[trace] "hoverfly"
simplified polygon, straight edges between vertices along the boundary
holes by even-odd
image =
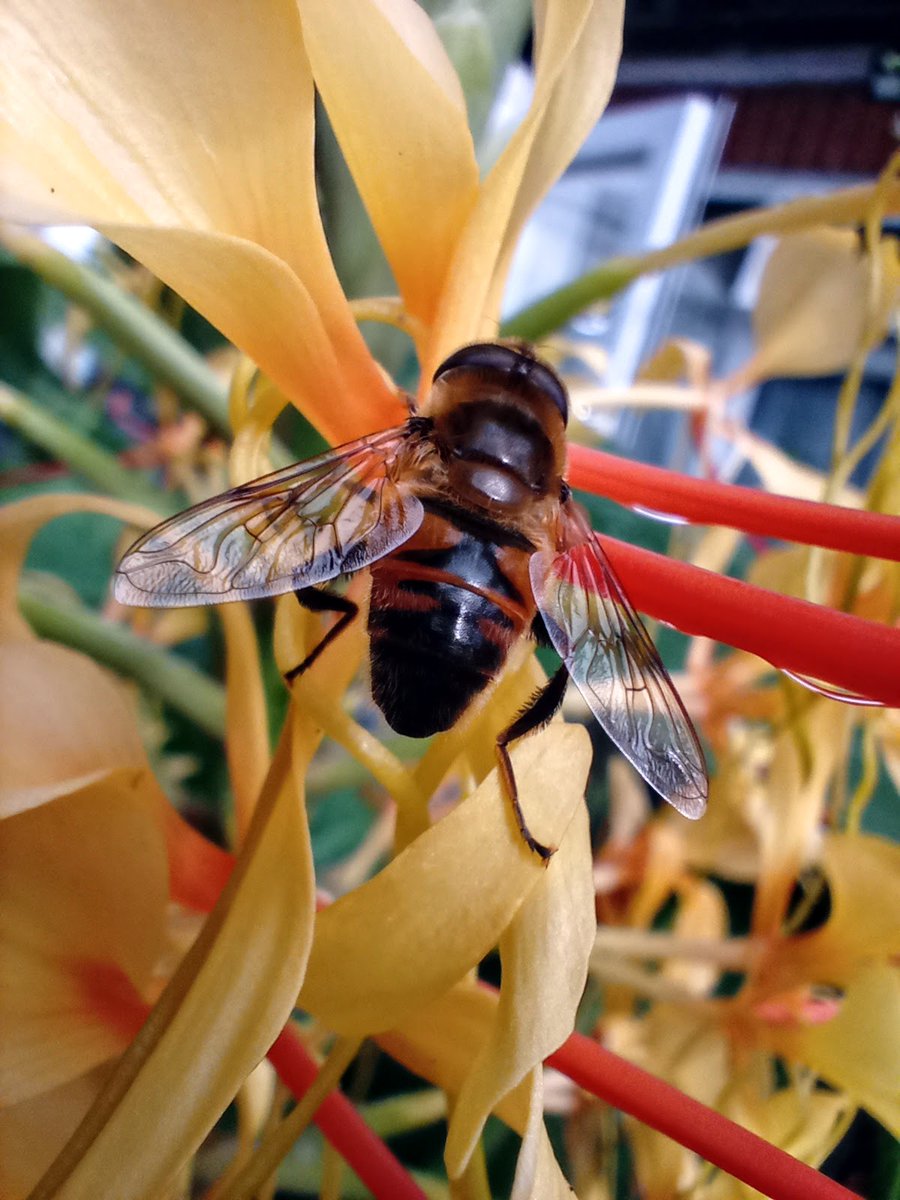
[[[523,839],[542,858],[553,852],[532,838],[521,811],[508,748],[511,742],[548,722],[560,706],[569,676],[574,680],[601,726],[652,787],[685,816],[698,817],[705,806],[708,785],[703,753],[680,698],[563,476],[568,405],[566,390],[554,370],[521,343],[479,343],[458,349],[437,368],[425,407],[399,427],[378,432],[209,499],[149,531],[131,547],[116,570],[115,597],[125,604],[166,607],[253,599],[293,591],[308,610],[337,613],[337,619],[310,655],[287,675],[288,683],[308,667],[358,613],[355,603],[320,586],[368,567],[372,573],[368,623],[373,697],[395,732],[421,738],[450,728],[501,670],[516,639],[530,635],[555,648],[563,664],[497,741],[498,764]]]

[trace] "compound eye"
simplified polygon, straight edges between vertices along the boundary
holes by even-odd
[[[561,380],[554,370],[543,362],[534,360],[529,373],[529,383],[553,401],[560,413],[564,424],[568,423],[568,399],[567,392]]]
[[[433,377],[435,381],[451,370],[461,369],[478,370],[488,370],[506,374],[516,372],[520,362],[528,363],[524,355],[511,347],[497,343],[477,343],[463,347],[452,354],[439,366]]]
[[[476,343],[461,348],[448,357],[438,368],[433,377],[434,382],[453,370],[484,371],[501,376],[503,381],[512,386],[527,386],[539,391],[548,397],[557,407],[565,424],[568,420],[568,399],[564,385],[554,370],[525,349],[499,343]]]

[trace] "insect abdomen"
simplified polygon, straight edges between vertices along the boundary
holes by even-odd
[[[501,669],[514,641],[528,625],[534,605],[510,577],[509,565],[525,566],[514,573],[527,581],[527,552],[505,549],[457,527],[449,517],[428,513],[422,527],[409,543],[373,566],[369,621],[373,697],[395,732],[420,738],[450,728]],[[498,557],[502,554],[507,570],[502,569]]]

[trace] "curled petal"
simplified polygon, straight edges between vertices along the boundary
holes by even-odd
[[[501,938],[502,985],[495,1023],[459,1094],[450,1125],[445,1156],[450,1176],[458,1176],[466,1165],[487,1118],[505,1094],[514,1088],[566,1039],[573,1027],[576,1009],[582,994],[596,927],[593,903],[592,865],[586,806],[579,805],[556,854],[547,866],[542,880],[532,889]]]
[[[611,538],[600,538],[632,602],[639,609],[689,634],[706,636],[757,655],[776,667],[821,680],[881,703],[900,706],[900,630],[769,591],[646,551]]]
[[[73,512],[90,512],[107,514],[140,527],[149,527],[159,520],[158,514],[144,507],[105,497],[49,493],[23,500],[0,509],[0,641],[27,640],[34,637],[29,625],[19,613],[17,602],[19,579],[32,538],[43,525],[58,516]]]
[[[317,293],[314,280],[296,275],[278,256],[246,239],[227,238],[207,231],[134,227],[107,223],[101,229],[188,301],[253,361],[329,440],[338,443],[402,421],[406,412],[369,355],[356,326],[337,321],[338,309],[332,312]]]
[[[535,5],[536,94],[547,87],[549,95],[540,115],[503,238],[488,303],[489,310],[499,309],[506,275],[522,230],[530,215],[572,161],[606,108],[616,77],[621,52],[624,0],[592,0],[588,7],[580,31],[562,68],[554,75],[560,28],[569,19],[562,6],[543,0]]]
[[[543,1119],[543,1072],[539,1066],[532,1070],[527,1078],[529,1096],[527,1122],[519,1155],[510,1200],[571,1200],[573,1192],[556,1159]]]
[[[324,0],[300,0],[299,7],[306,45],[316,81],[338,139],[392,269],[407,310],[424,322],[432,320],[456,239],[477,195],[478,171],[461,88],[434,28],[422,10],[410,0],[388,4],[370,0],[347,0],[337,5]]]
[[[773,495],[752,488],[695,479],[674,471],[629,461],[609,453],[569,444],[569,480],[573,486],[627,505],[636,505],[682,517],[694,523],[724,525],[752,533],[896,561],[900,561],[900,517]]]
[[[373,879],[317,915],[314,947],[299,1003],[342,1034],[364,1035],[398,1026],[411,1012],[435,999],[465,975],[495,945],[531,890],[546,877],[543,863],[524,845],[494,771],[466,801],[419,837]],[[582,801],[591,752],[585,731],[578,727],[557,723],[517,745],[512,754],[522,805],[532,832],[543,844],[559,845]]]
[[[547,4],[540,8],[540,38],[536,56],[535,91],[531,107],[482,185],[479,197],[459,238],[442,297],[433,336],[423,364],[423,384],[446,352],[480,336],[496,336],[500,292],[514,241],[532,207],[558,177],[602,111],[611,88],[619,55],[622,14],[621,0],[577,0],[567,4]]]

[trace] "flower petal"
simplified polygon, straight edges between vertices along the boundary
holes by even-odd
[[[760,380],[781,376],[814,376],[832,374],[845,370],[861,347],[868,327],[871,336],[884,337],[891,310],[896,306],[896,276],[889,269],[880,273],[885,286],[877,298],[879,313],[868,313],[871,301],[870,266],[862,251],[858,234],[850,229],[818,228],[782,237],[766,263],[753,316],[753,328],[758,347],[751,361],[741,373],[747,387]],[[884,253],[885,266],[889,268],[892,255]]]
[[[391,267],[408,312],[428,323],[433,317],[457,236],[476,198],[479,176],[461,87],[435,31],[422,9],[410,0],[346,0],[338,6],[325,0],[299,0],[303,32],[317,87],[321,93],[336,134]]]
[[[397,1026],[410,1013],[442,994],[476,965],[495,944],[531,890],[546,876],[543,864],[527,849],[514,825],[509,805],[493,772],[468,799],[412,843],[376,877],[318,914],[313,952],[299,1003],[341,1034],[364,1035]],[[512,755],[523,807],[533,834],[546,844],[559,845],[582,801],[590,756],[589,740],[583,728],[556,723],[518,745]]]
[[[181,295],[251,359],[331,442],[341,442],[402,422],[407,412],[367,351],[355,323],[340,320],[340,304],[330,308],[309,273],[299,279],[282,260],[250,241],[203,231],[130,227],[105,223],[101,230]]]
[[[752,918],[752,935],[762,940],[778,936],[786,917],[792,891],[800,874],[817,850],[827,791],[836,769],[844,762],[852,716],[850,708],[824,700],[809,707],[804,724],[804,737],[808,740],[801,750],[795,731],[784,731],[775,741],[774,756],[768,771],[766,805],[759,827],[760,861]],[[783,804],[786,796],[792,798],[789,805]]]
[[[7,1200],[23,1200],[49,1165],[59,1148],[68,1139],[96,1096],[108,1071],[107,1067],[100,1067],[49,1090],[15,1104],[0,1108],[0,1145],[4,1149],[0,1159],[0,1194]]]
[[[432,1002],[420,1008],[393,1029],[378,1034],[376,1040],[385,1051],[417,1075],[453,1095],[460,1091],[472,1062],[489,1036],[499,1002],[499,995],[492,989],[480,986],[469,979],[456,985]],[[526,1109],[518,1089],[512,1096],[507,1095],[498,1110],[508,1124],[524,1133]]]
[[[0,1041],[0,1094],[5,1102],[13,1102],[61,1084],[121,1052],[145,1015],[140,993],[147,986],[164,943],[164,923],[168,895],[165,845],[159,824],[156,795],[132,772],[112,775],[84,790],[0,822],[0,975],[3,979],[0,1020],[5,1036]]]
[[[449,1128],[445,1157],[451,1178],[463,1172],[486,1120],[501,1099],[558,1048],[573,1029],[576,1009],[583,993],[589,957],[596,931],[590,840],[586,807],[580,804],[544,876],[529,893],[500,940],[502,984],[495,1023],[458,1096]]]
[[[229,852],[209,841],[188,824],[160,792],[159,797],[168,854],[171,898],[177,903],[198,913],[207,913],[212,910],[234,868],[235,858]]]
[[[540,0],[535,4],[536,92],[543,86],[542,75],[555,80],[540,117],[505,232],[492,285],[489,308],[498,310],[506,275],[517,243],[528,217],[569,165],[605,110],[614,84],[621,54],[624,0],[592,0],[575,41],[557,74],[556,59],[562,31],[569,18],[565,6],[549,0]]]
[[[612,85],[621,42],[622,0],[576,0],[566,4],[546,4],[540,10],[534,99],[528,113],[483,183],[478,200],[460,237],[423,367],[423,381],[428,379],[442,357],[457,346],[480,336],[496,336],[500,294],[515,240],[531,210],[565,167],[603,110]]]
[[[301,785],[317,737],[294,712],[291,727],[275,759],[279,771],[269,777],[273,792],[257,806],[256,819],[225,893],[135,1041],[119,1062],[105,1092],[42,1182],[37,1194],[71,1199],[114,1194],[121,1200],[135,1200],[159,1193],[192,1153],[281,1030],[300,985],[311,938],[314,901],[314,874]],[[201,1061],[195,1051],[200,1043],[204,1049]]]
[[[782,991],[799,984],[812,983],[842,985],[851,981],[862,964],[874,957],[900,956],[900,929],[896,918],[900,908],[900,847],[876,837],[865,835],[833,834],[826,838],[823,848],[823,864],[828,882],[831,910],[828,920],[819,929],[774,944],[759,969],[760,984],[772,991]]]
[[[1,207],[7,218],[23,221],[80,220],[101,227],[219,327],[332,435],[365,432],[390,419],[391,393],[364,346],[333,271],[318,213],[313,170],[313,88],[295,5],[289,0],[272,0],[262,20],[252,0],[228,5],[162,3],[141,9],[77,0],[61,22],[53,2],[7,6],[4,34],[7,62],[5,154],[13,188]],[[340,427],[333,412],[336,401],[348,403],[353,426]]]
[[[573,1192],[555,1157],[543,1119],[543,1070],[538,1065],[528,1075],[529,1095],[527,1122],[519,1155],[510,1200],[571,1200]]]
[[[900,1073],[900,971],[885,963],[868,966],[850,986],[838,1013],[830,1022],[811,1026],[784,1026],[773,1030],[770,1036],[774,1051],[808,1066],[833,1086],[848,1093],[854,1101],[871,1113],[896,1136],[900,1138],[900,1090],[897,1085]]]
[[[129,698],[116,679],[85,656],[50,642],[29,641],[5,643],[0,654],[0,742],[3,746],[3,771],[0,783],[0,817],[6,817],[80,789],[117,771],[137,773],[150,770]]]
[[[266,776],[270,759],[268,731],[268,718],[255,629],[247,605],[224,605],[220,611],[226,642],[226,718],[227,724],[226,751],[234,798],[238,845],[242,841]]]
[[[49,493],[10,504],[0,510],[0,641],[31,640],[34,636],[28,624],[19,613],[17,601],[19,578],[31,540],[42,525],[56,517],[72,512],[91,512],[107,514],[140,527],[148,527],[158,522],[159,516],[151,510],[115,499],[78,494],[74,495]]]

